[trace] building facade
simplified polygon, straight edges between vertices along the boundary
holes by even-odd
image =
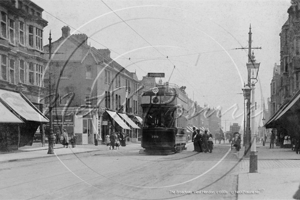
[[[11,90],[20,91],[38,108],[42,108],[42,103],[41,99],[44,97],[45,89],[42,79],[47,61],[44,57],[43,42],[43,30],[46,25],[47,27],[47,21],[42,18],[43,9],[31,1],[27,0],[19,1],[4,0],[0,2],[0,10],[1,14],[0,18],[1,22],[0,31],[0,61],[1,65],[0,72],[0,88]]]
[[[107,110],[114,112],[123,113],[132,116],[138,114],[138,95],[136,91],[138,87],[138,80],[135,73],[131,73],[111,58],[109,49],[97,49],[88,45],[88,37],[84,34],[70,34],[70,28],[66,26],[62,28],[62,35],[58,40],[53,42],[51,46],[52,52],[52,57],[50,65],[51,82],[52,88],[57,88],[53,92],[57,97],[57,104],[60,107],[66,107],[71,108],[74,117],[73,132],[72,130],[72,124],[69,129],[69,134],[72,135],[76,134],[82,143],[94,144],[96,138],[104,140],[105,136],[112,131],[124,131],[111,117],[106,111]],[[137,137],[133,134],[135,130],[130,129],[125,133],[130,137]],[[49,53],[49,45],[45,45],[45,50]],[[45,79],[45,85],[49,86],[49,79]],[[61,111],[65,112],[66,109],[60,109]],[[64,123],[61,123],[60,127],[64,126]],[[65,113],[60,114],[65,116]]]
[[[34,134],[42,121],[46,123],[47,119],[42,116],[43,100],[45,93],[45,88],[43,82],[43,77],[47,61],[44,57],[43,40],[43,29],[47,26],[48,22],[42,18],[43,9],[29,0],[2,0],[0,3],[0,63],[0,84],[1,102],[8,109],[21,119],[22,122],[19,124],[7,123],[0,121],[0,149],[8,149],[12,146],[15,149],[21,146],[32,144]],[[33,115],[39,116],[37,119]],[[28,115],[33,114],[32,116]]]
[[[288,9],[288,19],[282,27],[280,35],[280,67],[275,65],[273,73],[273,78],[271,84],[271,116],[265,126],[268,128],[275,128],[277,133],[277,138],[284,138],[285,135],[289,135],[292,137],[300,137],[298,131],[300,127],[299,125],[299,114],[298,110],[299,108],[300,76],[300,8],[300,4],[297,2],[292,2],[292,5]]]

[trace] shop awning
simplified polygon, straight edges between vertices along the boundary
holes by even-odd
[[[280,108],[273,116],[265,125],[266,128],[274,128],[276,125],[275,121],[281,118],[288,110],[292,108],[293,104],[294,106],[295,104],[300,98],[300,94],[298,94],[292,98],[291,101],[290,101]]]
[[[8,109],[0,102],[0,112],[1,110],[0,119],[0,123],[24,123],[23,121],[16,116]]]
[[[193,132],[193,129],[189,126],[187,126],[186,129],[191,132]]]
[[[192,131],[187,127],[186,126],[186,131],[192,133]]]
[[[0,97],[4,104],[9,107],[13,110],[19,115],[23,118],[28,121],[45,122],[49,121],[25,96],[23,96],[19,93],[0,89]]]
[[[143,119],[141,117],[137,116],[135,116],[141,124],[143,123]]]
[[[130,129],[126,124],[119,116],[116,112],[106,110],[107,113],[120,125],[123,129],[127,129],[130,130]]]
[[[118,113],[128,124],[129,122],[129,124],[132,128],[139,129],[140,129],[126,114]]]

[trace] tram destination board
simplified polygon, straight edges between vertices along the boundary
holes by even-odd
[[[148,77],[165,77],[165,73],[148,73]]]

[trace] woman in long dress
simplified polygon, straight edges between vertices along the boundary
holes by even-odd
[[[201,130],[197,129],[197,134],[195,135],[194,142],[195,151],[198,152],[202,152],[202,148],[201,144],[202,140],[202,135],[201,137],[200,131]]]

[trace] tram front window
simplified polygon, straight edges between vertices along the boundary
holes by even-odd
[[[176,108],[165,108],[159,107],[161,108],[152,108],[148,110],[146,108],[145,113],[145,124],[143,124],[147,127],[164,127],[169,128],[174,126],[175,119],[174,118],[174,110],[175,112]]]

